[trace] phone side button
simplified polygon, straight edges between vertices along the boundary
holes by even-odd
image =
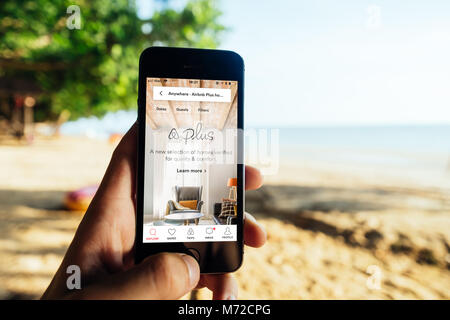
[[[198,262],[200,262],[200,255],[198,250],[193,248],[188,248],[187,251],[188,249],[188,254],[194,257],[197,261]]]

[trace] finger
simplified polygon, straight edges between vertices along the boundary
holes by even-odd
[[[69,249],[77,251],[77,243],[81,243],[94,244],[86,246],[90,251],[84,253],[88,256],[93,257],[100,252],[102,260],[110,266],[112,271],[122,269],[124,261],[128,264],[131,259],[134,240],[134,233],[135,205],[134,200],[137,127],[136,122],[124,136],[114,151],[109,165],[98,189],[78,229],[74,242]],[[84,258],[82,263],[86,269],[88,265],[98,264],[97,260],[91,263],[91,259]]]
[[[250,213],[245,212],[244,229],[244,243],[249,246],[257,248],[263,246],[267,239],[267,234],[264,227],[258,223],[254,217]]]
[[[189,292],[197,285],[200,277],[200,270],[198,264],[195,259],[188,255],[172,253],[161,253],[147,258],[140,264],[122,273],[115,274],[107,278],[99,284],[95,284],[74,294],[72,298],[91,299],[103,299],[107,300],[112,299],[177,299]]]
[[[256,168],[249,166],[245,165],[245,189],[247,190],[251,190],[258,189],[262,184],[263,180],[259,170]]]
[[[135,123],[123,137],[113,153],[110,163],[102,180],[101,184],[94,200],[100,198],[104,199],[109,197],[134,199],[135,185],[135,175],[137,136],[137,124]]]
[[[206,287],[212,291],[214,300],[236,300],[238,293],[238,286],[236,280],[233,275],[228,273],[226,274],[208,274],[202,275],[198,284],[197,288],[201,288]]]

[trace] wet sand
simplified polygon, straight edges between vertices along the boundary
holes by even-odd
[[[448,189],[425,186],[421,183],[383,177],[359,171],[300,163],[292,166],[283,166],[277,176],[266,177],[266,185],[259,190],[246,193],[247,211],[252,212],[268,230],[268,243],[261,249],[246,248],[243,267],[236,273],[240,288],[239,299],[450,299],[450,194]],[[46,288],[62,257],[82,217],[82,213],[64,211],[62,204],[64,192],[100,182],[114,147],[104,141],[63,137],[58,139],[39,139],[31,146],[24,146],[9,142],[0,143],[0,253],[0,298],[38,298]],[[199,298],[210,298],[210,292],[202,288],[198,294]]]

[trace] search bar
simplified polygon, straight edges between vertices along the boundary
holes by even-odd
[[[168,87],[154,86],[153,89],[153,100],[178,101],[194,101],[217,102],[231,102],[231,89],[202,88],[180,87]]]

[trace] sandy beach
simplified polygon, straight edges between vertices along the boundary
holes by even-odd
[[[335,167],[306,160],[300,163],[282,163],[279,174],[266,177],[266,183],[260,190],[247,192],[246,201],[247,211],[253,213],[268,231],[268,243],[261,249],[246,248],[243,267],[236,273],[240,288],[239,298],[244,299],[450,299],[450,192],[446,185],[414,183],[414,178],[404,179],[383,176],[382,172],[358,170],[343,166]],[[82,213],[64,211],[62,202],[65,192],[100,182],[114,147],[106,141],[83,138],[62,137],[53,139],[39,137],[32,146],[21,145],[11,141],[0,142],[0,268],[0,299],[37,298],[42,294],[58,266],[82,217]],[[211,293],[203,288],[197,295],[201,298],[210,298]]]

